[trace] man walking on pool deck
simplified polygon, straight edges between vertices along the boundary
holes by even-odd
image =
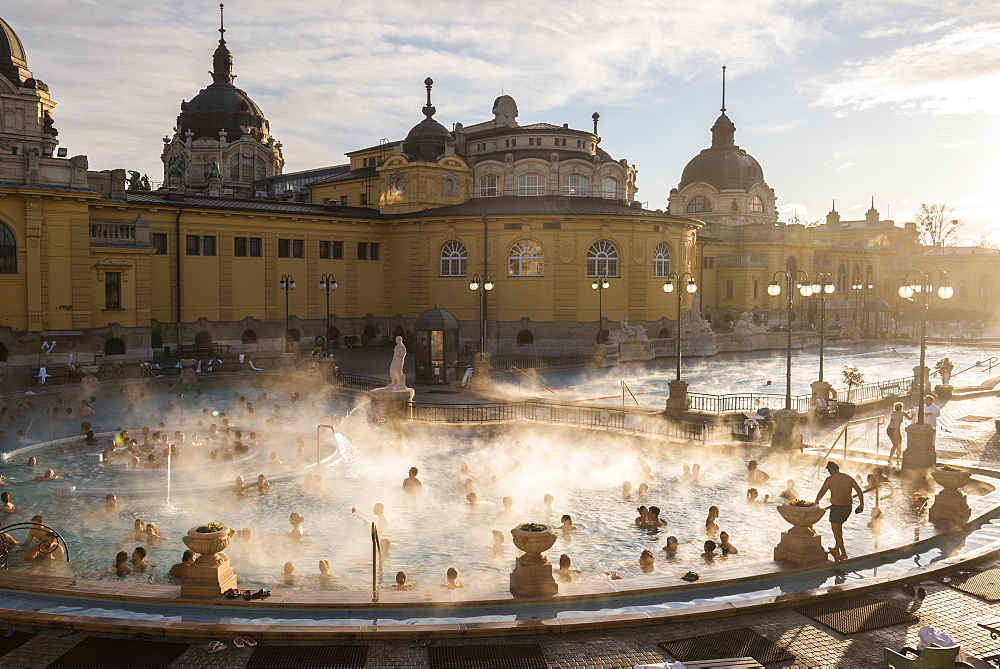
[[[861,502],[854,513],[862,513],[864,509],[864,502],[863,491],[855,479],[848,475],[840,472],[839,466],[831,460],[826,466],[829,474],[816,497],[816,503],[820,502],[828,490],[831,496],[831,505],[829,509],[829,518],[835,541],[835,547],[828,550],[837,562],[848,559],[844,543],[842,529],[843,523],[851,516],[852,498],[855,491]]]

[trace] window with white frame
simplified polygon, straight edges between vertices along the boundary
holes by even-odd
[[[495,197],[500,195],[500,177],[497,175],[488,175],[481,178],[479,184],[479,191],[480,197]]]
[[[665,278],[670,274],[671,268],[671,264],[670,249],[665,243],[661,242],[655,248],[653,253],[654,271],[654,277],[659,278]]]
[[[457,241],[449,241],[442,248],[440,260],[440,275],[443,277],[463,277],[467,275],[467,266],[468,254],[465,245]]]
[[[508,256],[508,276],[544,276],[544,252],[538,243],[531,240],[519,240],[511,246]]]
[[[542,174],[536,173],[528,173],[518,177],[518,196],[540,196],[545,194],[546,182],[545,178]]]
[[[588,277],[596,277],[600,276],[613,277],[618,277],[618,261],[619,257],[618,250],[615,245],[608,241],[603,240],[599,240],[592,245],[588,250],[587,257],[587,265]]]
[[[563,195],[576,196],[587,196],[589,193],[590,182],[588,178],[580,174],[571,174],[563,177],[562,182],[562,191]]]
[[[749,208],[750,213],[764,213],[764,208],[763,203],[759,197],[753,196],[750,201]]]

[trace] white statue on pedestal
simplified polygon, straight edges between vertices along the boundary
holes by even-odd
[[[608,336],[608,340],[611,344],[634,341],[648,341],[645,327],[638,325],[630,325],[627,315],[620,320],[620,328],[612,331]]]
[[[386,388],[389,390],[402,390],[407,388],[405,376],[403,369],[404,360],[406,355],[406,348],[403,342],[402,336],[396,336],[395,341],[394,353],[389,372],[390,376],[390,385]]]

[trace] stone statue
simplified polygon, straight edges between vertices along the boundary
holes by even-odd
[[[207,179],[210,182],[217,181],[221,181],[222,177],[220,166],[218,160],[212,159]]]
[[[177,182],[186,185],[187,162],[183,156],[175,156],[169,161],[167,172],[168,180],[172,182]]]
[[[743,312],[739,320],[734,327],[734,334],[742,335],[745,334],[757,334],[767,332],[767,327],[763,325],[755,323],[750,312]]]
[[[405,374],[403,368],[406,351],[402,336],[396,336],[393,358],[390,367],[390,385],[386,388],[389,390],[402,390],[407,388],[406,383]]]
[[[692,296],[692,304],[691,309],[686,312],[681,321],[681,332],[684,337],[688,339],[691,335],[702,334],[707,335],[712,334],[712,329],[710,323],[702,317],[701,310],[701,301],[700,294],[696,292]]]
[[[141,176],[137,171],[129,170],[128,187],[129,190],[141,190],[140,183],[141,185]]]
[[[621,327],[612,331],[608,336],[609,343],[618,343],[634,341],[648,341],[646,330],[643,326],[637,325],[630,325],[628,317],[621,318],[620,325]]]
[[[147,191],[151,191],[151,184],[148,175],[145,174],[140,178],[139,183],[138,190]]]

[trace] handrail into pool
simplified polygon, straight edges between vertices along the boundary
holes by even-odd
[[[876,420],[879,427],[885,422],[884,416],[879,415],[850,421],[846,423],[831,444],[828,450],[821,457],[811,477],[809,478],[815,479],[823,464],[843,436],[844,439],[844,459],[847,460],[848,444],[848,429],[850,425]],[[876,445],[875,454],[878,454],[880,438],[880,431],[876,428]]]

